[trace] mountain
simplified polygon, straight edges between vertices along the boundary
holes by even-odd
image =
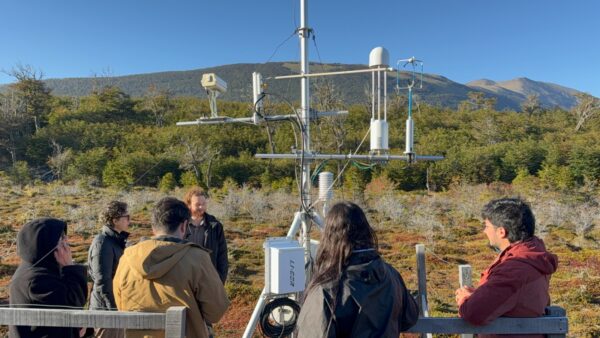
[[[573,89],[550,83],[535,81],[524,77],[501,82],[496,82],[485,79],[478,80],[467,83],[467,86],[475,90],[479,90],[489,94],[494,94],[508,98],[515,102],[522,102],[530,95],[538,95],[541,106],[551,107],[556,106],[568,109],[577,104],[575,94],[579,92]]]
[[[298,63],[288,62],[274,62],[260,64],[234,64],[187,71],[177,71],[110,77],[49,79],[45,81],[54,95],[65,96],[84,96],[89,94],[93,89],[108,85],[115,85],[131,96],[137,97],[144,96],[150,86],[171,91],[174,96],[192,96],[205,98],[206,94],[199,84],[202,73],[215,73],[228,83],[228,91],[219,98],[224,101],[252,101],[252,72],[260,72],[268,85],[267,92],[275,94],[274,100],[299,101],[299,89],[300,83],[299,79],[283,80],[267,79],[274,76],[300,73]],[[424,74],[422,88],[416,86],[413,92],[417,100],[422,100],[430,104],[454,108],[462,101],[467,99],[469,91],[479,91],[497,99],[497,109],[520,109],[520,104],[531,94],[537,94],[542,105],[549,107],[556,106],[568,109],[577,103],[573,95],[579,91],[550,83],[540,82],[524,78],[501,82],[483,79],[464,84],[460,84],[440,75]],[[328,77],[343,101],[350,104],[365,103],[369,101],[366,91],[371,82],[371,75],[367,73]],[[332,64],[310,64],[311,73],[319,72],[364,69],[366,65]],[[393,95],[397,80],[402,88],[408,83],[411,74],[402,72],[398,81],[395,73],[388,73],[388,92]],[[310,80],[312,88],[324,78]],[[406,95],[406,89],[401,89],[399,94]]]

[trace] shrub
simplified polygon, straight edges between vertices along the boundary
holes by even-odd
[[[172,190],[176,187],[177,183],[174,177],[173,173],[168,172],[161,179],[158,186],[159,190],[166,193]]]
[[[199,186],[201,185],[196,176],[192,171],[187,171],[182,174],[180,178],[180,182],[183,187],[188,187]]]
[[[241,215],[242,207],[242,203],[243,201],[238,189],[235,190],[231,189],[227,193],[222,202],[224,209],[224,217],[230,220],[233,220]]]
[[[103,171],[108,161],[108,153],[107,149],[103,147],[95,148],[88,151],[78,154],[71,165],[67,169],[67,179],[80,179],[85,178],[89,180],[92,178],[97,181],[102,180],[103,175]]]
[[[513,187],[524,192],[531,192],[539,187],[539,179],[536,177],[530,174],[528,169],[524,168],[520,168],[517,172],[516,176],[512,182]]]
[[[252,189],[244,185],[240,192],[241,198],[241,205],[244,211],[249,214],[253,221],[257,223],[261,223],[268,219],[271,208],[271,206],[264,191],[256,189]]]
[[[32,178],[29,167],[26,161],[17,161],[14,165],[9,172],[10,177],[14,184],[16,184],[22,187],[27,184],[31,183]]]
[[[134,182],[133,169],[125,166],[117,160],[114,160],[107,163],[102,175],[104,185],[113,187],[121,189],[124,189]]]
[[[575,178],[571,171],[569,167],[564,166],[552,165],[544,165],[539,173],[539,177],[542,183],[548,188],[560,190],[568,189],[573,188],[576,184]]]

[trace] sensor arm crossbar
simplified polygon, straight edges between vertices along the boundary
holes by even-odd
[[[203,125],[213,124],[234,123],[246,123],[257,124],[257,122],[268,121],[280,121],[293,119],[297,119],[297,115],[289,114],[291,115],[269,115],[263,116],[258,119],[254,117],[233,118],[224,116],[212,117],[203,117],[193,121],[184,121],[175,123],[178,126]],[[344,115],[348,115],[348,111],[344,110],[342,111],[335,111],[323,112],[311,111],[310,116],[310,120],[314,120],[323,117]]]
[[[436,161],[443,160],[444,156],[432,155],[415,155],[411,156],[407,155],[379,155],[371,154],[367,155],[357,154],[311,154],[305,153],[304,156],[300,153],[284,154],[256,154],[255,157],[265,159],[294,159],[299,160],[303,157],[306,162],[306,160],[357,160],[379,162],[383,162],[393,160],[416,161]]]
[[[377,68],[362,69],[356,70],[352,70],[332,72],[313,73],[305,74],[295,74],[291,75],[275,76],[267,78],[267,80],[279,80],[283,79],[304,78],[314,77],[329,76],[342,75],[346,74],[367,73],[371,73],[379,71],[387,71],[391,72],[396,71],[394,68],[388,67],[379,67]]]

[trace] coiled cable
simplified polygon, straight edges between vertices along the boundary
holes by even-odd
[[[268,303],[264,308],[260,316],[260,320],[259,322],[261,330],[264,336],[269,337],[285,337],[291,335],[295,329],[300,311],[300,306],[296,301],[289,298],[277,298]],[[288,318],[290,311],[292,316],[289,319],[281,321],[275,318],[274,311],[279,308],[285,318]]]

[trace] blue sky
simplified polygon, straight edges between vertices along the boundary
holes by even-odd
[[[412,1],[390,0],[314,0],[309,2],[309,24],[315,31],[320,60],[311,41],[310,50],[311,61],[367,64],[369,51],[376,46],[385,46],[390,52],[391,60],[415,56],[425,61],[425,72],[439,74],[461,83],[483,78],[501,81],[521,77],[555,83],[600,96],[600,1],[594,0],[430,0]],[[279,44],[291,35],[299,20],[299,0],[220,0],[216,1],[198,0],[93,1],[89,0],[0,0],[0,69],[9,70],[17,64],[31,65],[45,74],[45,78],[84,77],[95,75],[120,75],[201,68],[226,64],[266,62]],[[278,51],[271,61],[298,61],[298,38],[292,37]],[[12,82],[12,78],[1,73],[0,83]]]

